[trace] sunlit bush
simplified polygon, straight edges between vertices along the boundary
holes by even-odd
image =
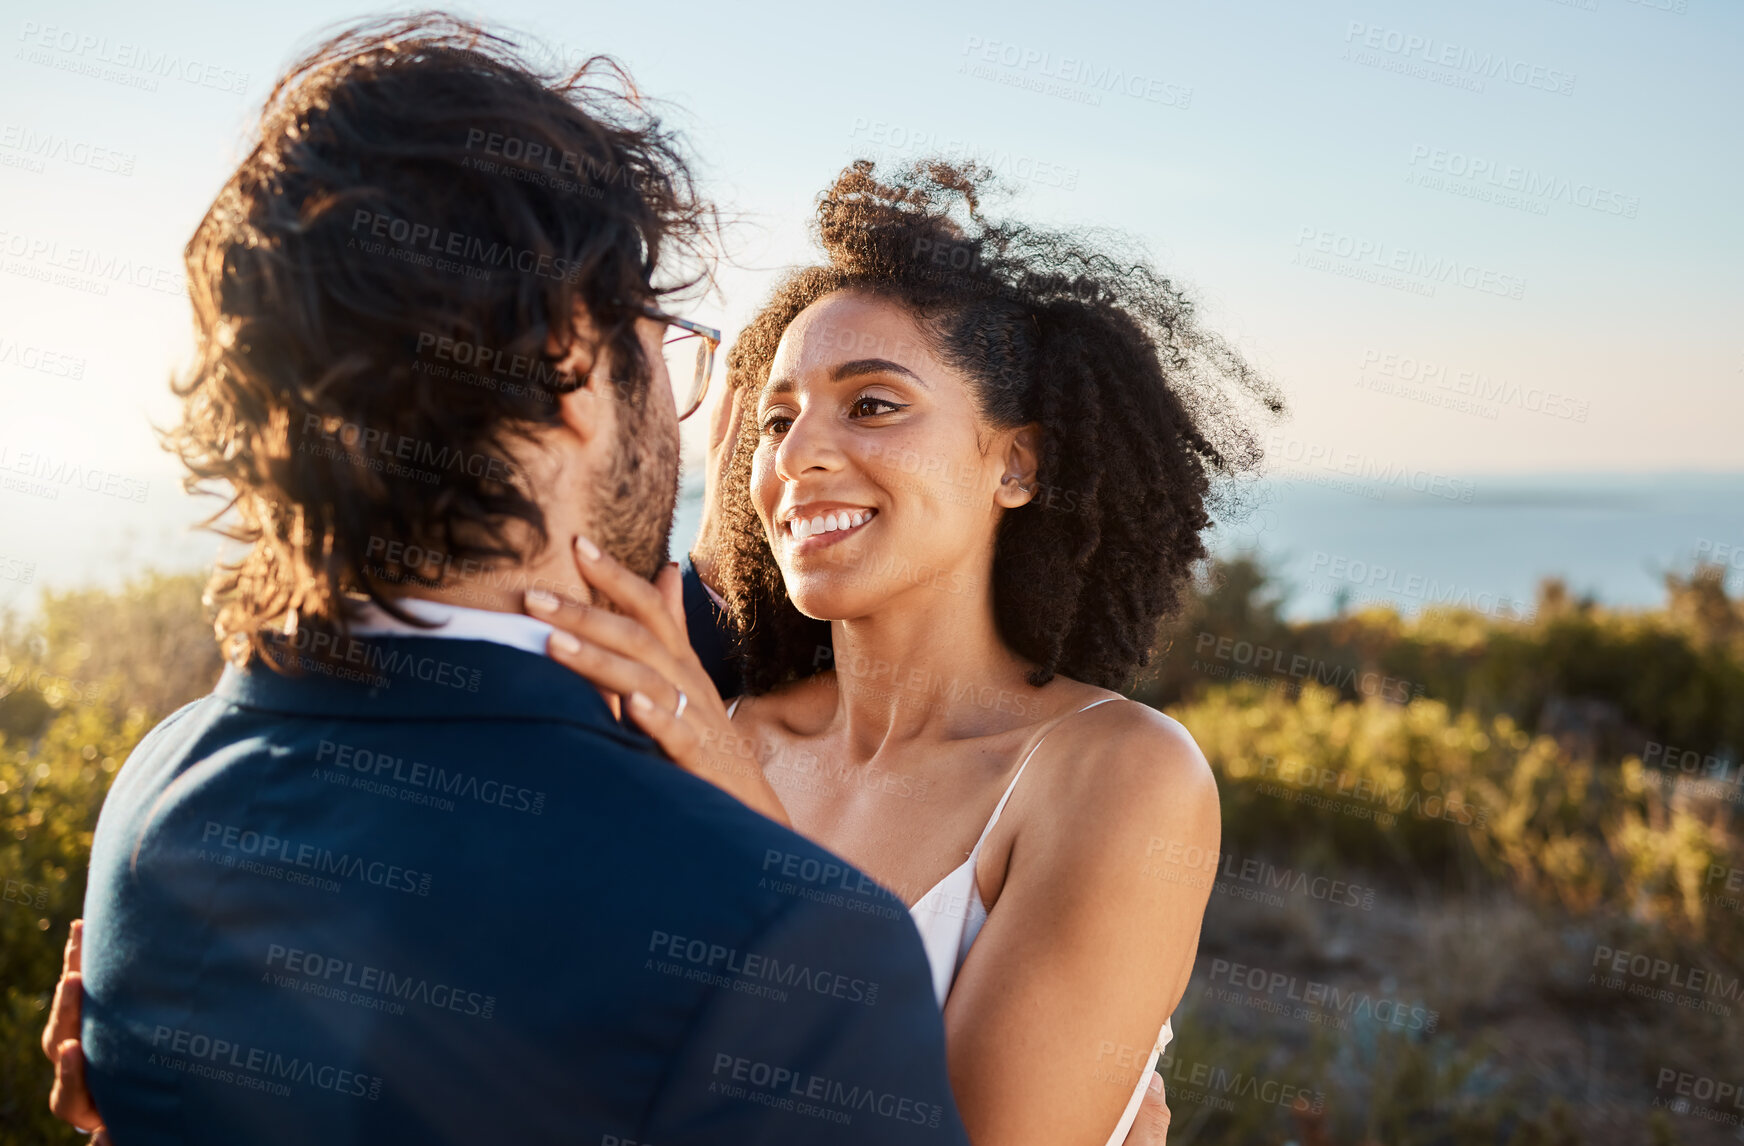
[[[1710,870],[1744,860],[1729,829],[1729,806],[1665,796],[1667,789],[1645,782],[1638,758],[1619,764],[1573,754],[1551,737],[1529,735],[1509,717],[1455,713],[1439,700],[1418,699],[1403,705],[1375,699],[1342,700],[1335,690],[1308,685],[1294,701],[1278,691],[1248,683],[1206,689],[1200,698],[1171,710],[1195,737],[1220,778],[1226,845],[1239,852],[1311,857],[1424,879],[1450,892],[1478,890],[1499,879],[1538,899],[1578,913],[1600,910],[1623,911],[1642,922],[1676,926],[1700,938],[1705,932],[1704,891]]]
[[[84,1142],[82,1138],[47,1115],[46,1097],[52,1073],[37,1044],[69,924],[82,910],[92,830],[113,776],[139,739],[163,716],[211,687],[219,663],[200,607],[200,578],[148,576],[120,594],[88,591],[47,595],[41,614],[27,622],[13,617],[0,629],[0,876],[5,894],[0,908],[0,1143]]]
[[[1159,706],[1171,705],[1243,676],[1291,695],[1303,683],[1327,684],[1352,701],[1385,690],[1440,700],[1456,711],[1509,716],[1527,730],[1577,734],[1614,763],[1644,752],[1649,742],[1674,745],[1737,762],[1744,753],[1744,601],[1729,600],[1713,567],[1666,577],[1667,605],[1658,610],[1610,609],[1571,599],[1559,581],[1546,581],[1530,620],[1498,619],[1467,610],[1431,609],[1410,618],[1377,606],[1323,621],[1290,624],[1281,620],[1282,592],[1252,561],[1217,566],[1181,617],[1160,630],[1157,659],[1132,695]],[[1247,664],[1218,649],[1221,640],[1248,643]],[[1298,668],[1294,673],[1275,670],[1278,663]],[[1262,647],[1270,662],[1257,663]]]

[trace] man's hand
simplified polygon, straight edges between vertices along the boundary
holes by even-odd
[[[1161,1074],[1153,1070],[1149,1080],[1148,1087],[1134,1122],[1124,1141],[1124,1146],[1165,1146],[1170,1117]]]
[[[80,1030],[83,997],[82,976],[82,919],[72,923],[63,958],[63,972],[57,985],[42,1039],[42,1049],[55,1068],[55,1078],[49,1101],[51,1112],[58,1118],[81,1130],[94,1133],[93,1146],[112,1146],[85,1082]]]

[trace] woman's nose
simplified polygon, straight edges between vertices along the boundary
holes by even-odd
[[[835,430],[826,417],[816,410],[801,412],[791,423],[776,452],[776,472],[782,479],[791,481],[808,472],[833,471],[841,466],[844,456],[835,436]]]

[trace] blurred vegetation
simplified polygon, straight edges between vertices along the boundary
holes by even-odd
[[[1688,576],[1667,576],[1667,605],[1657,610],[1616,610],[1571,597],[1560,580],[1543,582],[1531,622],[1496,619],[1471,610],[1429,610],[1409,619],[1388,608],[1370,608],[1311,623],[1288,624],[1280,617],[1287,595],[1254,562],[1243,560],[1215,566],[1184,615],[1159,633],[1159,656],[1135,696],[1165,706],[1198,694],[1219,680],[1215,670],[1248,671],[1261,680],[1286,686],[1303,682],[1339,683],[1342,698],[1356,700],[1402,681],[1411,695],[1428,695],[1458,712],[1511,717],[1518,727],[1559,729],[1565,724],[1595,739],[1594,747],[1620,758],[1650,741],[1737,758],[1744,743],[1744,609],[1725,594],[1723,566],[1699,566]],[[1249,642],[1250,650],[1218,649],[1225,639]],[[1301,669],[1297,675],[1273,670],[1276,663]],[[1274,650],[1261,664],[1261,648]]]
[[[1217,773],[1224,803],[1224,853],[1342,877],[1384,889],[1381,911],[1265,910],[1214,894],[1193,983],[1216,955],[1357,987],[1380,981],[1440,1009],[1441,1025],[1432,1037],[1362,1024],[1344,1034],[1214,1001],[1192,988],[1175,1022],[1183,1053],[1210,1062],[1247,1063],[1262,1046],[1265,1077],[1318,1084],[1327,1109],[1307,1115],[1243,1104],[1182,1106],[1170,1142],[1429,1143],[1670,1142],[1736,1140],[1735,1127],[1652,1108],[1664,1067],[1731,1080],[1744,1056],[1736,995],[1723,1017],[1589,982],[1600,948],[1631,951],[1735,980],[1744,970],[1744,905],[1735,873],[1744,865],[1739,768],[1744,739],[1744,602],[1728,599],[1718,567],[1668,577],[1661,609],[1621,611],[1571,599],[1561,582],[1545,581],[1530,620],[1498,619],[1467,610],[1429,610],[1410,617],[1378,607],[1305,624],[1283,620],[1284,594],[1256,564],[1238,561],[1214,569],[1186,614],[1160,632],[1156,662],[1132,694],[1170,712],[1191,731]]]
[[[1560,582],[1545,581],[1531,622],[1494,620],[1469,611],[1427,611],[1410,619],[1380,607],[1319,622],[1286,624],[1263,569],[1242,560],[1216,568],[1186,615],[1163,630],[1155,665],[1133,695],[1168,710],[1187,726],[1217,771],[1224,796],[1226,846],[1240,852],[1281,848],[1289,856],[1364,867],[1444,893],[1477,891],[1501,880],[1538,900],[1581,914],[1606,908],[1688,939],[1736,938],[1737,913],[1707,911],[1709,874],[1718,866],[1739,863],[1740,764],[1744,746],[1744,601],[1729,600],[1718,566],[1667,578],[1667,606],[1656,611],[1610,610],[1570,600]]]
[[[1738,975],[1744,912],[1714,889],[1712,873],[1742,864],[1736,777],[1744,741],[1744,603],[1727,598],[1715,569],[1668,578],[1666,603],[1654,610],[1609,610],[1546,582],[1528,622],[1446,610],[1409,617],[1377,608],[1304,624],[1283,620],[1283,594],[1254,563],[1218,565],[1184,616],[1161,631],[1155,665],[1133,694],[1179,717],[1201,744],[1223,788],[1225,850],[1363,882],[1384,892],[1373,912],[1300,904],[1281,912],[1213,894],[1199,961],[1245,958],[1330,980],[1382,976],[1385,991],[1425,1000],[1442,1014],[1433,1034],[1359,1024],[1345,1033],[1208,1000],[1194,985],[1176,1018],[1175,1064],[1164,1062],[1175,1109],[1171,1143],[1420,1144],[1709,1141],[1724,1128],[1650,1108],[1658,1068],[1726,1075],[1744,1056],[1734,1019],[1728,1022],[1589,985],[1587,972],[1599,944]],[[118,592],[48,593],[34,617],[0,619],[0,980],[0,1144],[80,1141],[45,1113],[50,1071],[36,1046],[68,924],[80,912],[92,829],[111,778],[134,744],[155,722],[212,687],[221,665],[200,600],[201,577],[151,575]],[[1189,1082],[1192,1063],[1318,1089],[1326,1101],[1319,1113],[1243,1098],[1221,1103]],[[1715,767],[1731,778],[1703,784],[1661,766],[1667,744]]]
[[[222,665],[201,605],[202,575],[147,575],[119,593],[90,590],[46,594],[36,617],[0,617],[0,876],[4,889],[0,923],[0,1143],[83,1142],[83,1138],[47,1115],[46,1098],[52,1072],[39,1047],[40,1034],[70,921],[82,912],[88,854],[98,813],[113,776],[135,744],[163,717],[212,688]]]

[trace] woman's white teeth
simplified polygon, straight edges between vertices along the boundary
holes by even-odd
[[[873,510],[860,511],[834,511],[809,518],[795,518],[790,522],[791,532],[796,540],[803,540],[808,537],[824,533],[845,530],[863,524],[873,516]]]

